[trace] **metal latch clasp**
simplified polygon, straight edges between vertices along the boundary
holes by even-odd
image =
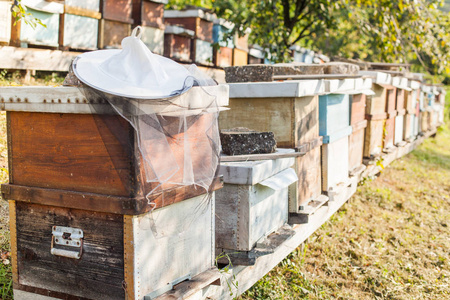
[[[82,254],[83,238],[84,237],[82,229],[68,227],[58,226],[53,226],[52,229],[51,252],[52,255],[61,256],[76,259],[80,259]],[[56,248],[55,245],[66,246],[63,248]]]

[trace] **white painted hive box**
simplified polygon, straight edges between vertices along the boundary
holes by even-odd
[[[338,140],[327,144],[322,144],[322,187],[323,191],[328,191],[333,188],[342,183],[346,183],[348,181],[349,167],[349,136],[346,136]]]
[[[213,193],[210,199],[206,194],[155,210],[151,213],[137,216],[126,216],[125,225],[129,227],[125,232],[133,236],[125,237],[125,239],[132,240],[134,249],[133,258],[127,261],[134,261],[133,265],[125,266],[125,272],[129,271],[134,278],[133,283],[134,299],[142,299],[149,294],[152,298],[164,292],[170,284],[181,278],[189,279],[212,268],[215,262],[214,243],[215,237],[214,224],[215,220],[214,213],[215,200]]]
[[[287,223],[288,217],[288,187],[299,179],[294,170],[290,168],[295,162],[294,158],[281,158],[281,159],[245,162],[221,163],[219,173],[224,175],[224,187],[216,193],[216,249],[228,249],[244,251],[251,251],[257,242]],[[289,149],[277,149],[281,151],[294,151]]]

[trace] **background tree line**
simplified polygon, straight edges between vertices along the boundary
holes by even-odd
[[[449,13],[440,9],[446,4],[441,0],[264,0],[169,0],[168,8],[182,9],[187,5],[201,6],[212,9],[218,16],[236,24],[234,31],[244,35],[245,30],[251,29],[250,42],[271,50],[271,59],[275,62],[285,62],[293,59],[289,49],[293,45],[299,45],[332,57],[382,62],[408,62],[413,64],[413,71],[426,71],[433,75],[450,75],[450,22]]]

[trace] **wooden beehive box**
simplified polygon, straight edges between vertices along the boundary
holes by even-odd
[[[385,122],[384,132],[383,147],[383,151],[388,152],[394,147],[395,127],[395,121],[396,113],[389,113],[387,118]]]
[[[212,43],[213,41],[213,22],[216,18],[215,15],[204,11],[200,9],[188,9],[190,10],[179,11],[171,10],[167,10],[164,12],[165,22],[166,24],[177,25],[181,25],[185,28],[194,31],[195,38]]]
[[[265,54],[264,50],[259,46],[255,45],[251,45],[253,46],[250,46],[248,56],[248,64],[264,64]]]
[[[171,25],[182,26],[187,29],[194,31],[194,40],[191,49],[191,60],[196,63],[202,65],[209,66],[213,66],[213,23],[216,18],[216,16],[201,9],[189,9],[181,11],[169,10],[164,12],[165,23]]]
[[[365,133],[364,153],[364,157],[371,159],[382,154],[386,120],[388,116],[386,112],[387,103],[389,102],[390,106],[395,110],[395,96],[392,85],[392,76],[386,73],[369,71],[362,71],[359,73],[372,78],[373,82],[372,88],[374,95],[367,97],[366,104],[366,118],[368,122]],[[391,101],[387,101],[389,97]]]
[[[166,0],[133,0],[133,8],[132,15],[135,25],[140,25],[142,29],[142,35],[141,39],[153,53],[164,55],[164,32],[165,28],[164,21],[164,6],[169,2]]]
[[[108,19],[101,19],[99,26],[98,49],[110,49],[121,48],[121,43],[124,38],[130,36],[131,32],[131,24],[121,22],[106,20]]]
[[[289,212],[298,213],[301,206],[321,195],[321,184],[320,145],[318,116],[319,111],[317,94],[324,92],[324,84],[322,80],[306,80],[302,81],[270,82],[258,82],[229,84],[230,88],[230,111],[223,112],[219,117],[219,125],[222,130],[237,127],[245,127],[260,131],[273,131],[279,148],[295,148],[307,154],[297,158],[295,168],[299,179],[296,188],[291,188],[289,201]]]
[[[195,40],[194,41],[194,55],[193,60],[198,64],[208,66],[212,66],[213,64],[213,48],[212,43],[203,40],[197,39]]]
[[[222,67],[227,67],[232,66],[233,60],[233,54],[234,42],[231,36],[229,36],[232,29],[234,25],[233,24],[222,19],[217,19],[214,21],[213,34],[213,39],[215,46],[213,50],[213,62],[215,66]]]
[[[0,45],[4,44],[7,45],[9,44],[11,36],[11,1],[7,0],[0,0]]]
[[[214,198],[205,198],[205,190],[194,186],[176,186],[164,184],[152,194],[144,197],[143,166],[133,158],[139,156],[134,131],[129,123],[117,115],[92,115],[91,106],[77,88],[28,87],[24,88],[5,87],[0,89],[1,99],[10,99],[2,106],[7,112],[10,183],[2,186],[3,198],[10,200],[14,285],[16,290],[59,298],[79,297],[93,299],[140,299],[154,292],[166,290],[168,284],[180,278],[190,278],[209,270],[214,264]],[[190,137],[208,129],[210,114],[203,114],[188,130]],[[193,155],[193,165],[204,164],[208,155],[199,139]],[[198,88],[193,88],[179,101],[189,101],[193,106],[202,105]],[[218,103],[223,106],[227,101],[227,86],[209,87],[219,90]],[[221,187],[221,182],[215,179],[211,191]],[[174,153],[180,154],[178,142],[174,141]],[[102,103],[95,103],[97,113],[102,111]],[[174,112],[162,110],[159,114],[169,114]],[[73,235],[74,241],[66,239]],[[151,182],[148,190],[154,189]],[[165,162],[162,152],[161,163]]]
[[[322,161],[322,191],[327,192],[340,184],[347,182],[349,177],[349,136],[352,132],[352,126],[350,126],[350,98],[349,94],[355,91],[355,79],[343,79],[341,80],[329,80],[325,81],[325,91],[326,95],[319,96],[319,134],[323,137],[322,154],[321,163]]]
[[[221,163],[219,173],[224,176],[224,188],[216,193],[216,241],[217,255],[227,250],[248,251],[252,250],[257,242],[287,223],[288,219],[288,187],[298,180],[295,171],[290,168],[295,162],[295,158],[281,158],[273,160],[254,161],[244,162],[229,162]],[[294,152],[294,149],[278,149],[278,153],[285,153]]]
[[[214,246],[214,196],[209,201],[203,194],[199,196],[156,210],[151,213],[135,216],[88,211],[48,205],[32,204],[22,201],[10,201],[11,234],[14,271],[14,293],[17,299],[36,299],[37,294],[63,299],[77,298],[90,299],[142,299],[147,295],[156,295],[168,290],[168,285],[180,278],[190,279],[213,268],[215,260]],[[74,231],[83,233],[78,247],[59,246],[66,241],[60,235],[51,233],[59,230],[72,235],[76,243]],[[220,276],[217,271],[216,279]]]
[[[359,168],[362,164],[365,139],[365,128],[367,127],[368,121],[365,119],[366,103],[367,96],[371,96],[375,93],[372,90],[372,78],[360,79],[356,79],[355,86],[357,94],[351,95],[350,108],[350,124],[352,127],[352,132],[349,139],[349,169],[350,173]]]
[[[174,60],[184,62],[192,62],[191,57],[191,51],[193,42],[194,32],[190,30],[177,26],[172,26],[168,25],[165,29],[164,42],[164,56],[168,57]]]
[[[233,51],[233,66],[240,66],[247,65],[248,63],[248,51],[242,50],[243,49],[234,48]]]
[[[102,0],[101,4],[101,8],[102,18],[112,21],[120,22],[122,23],[133,24],[132,14],[133,2],[132,0]]]
[[[67,1],[64,9],[64,13],[60,18],[60,35],[59,37],[60,49],[70,49],[95,50],[98,46],[98,37],[99,19],[101,18],[101,14],[99,11],[100,5],[100,1],[82,1],[78,2],[71,0],[72,1]]]
[[[12,26],[11,33],[11,45],[16,46],[26,47],[34,45],[38,46],[55,47],[59,47],[60,16],[64,11],[64,5],[58,2],[42,1],[25,0],[21,3],[26,6],[28,12],[35,18],[39,19],[46,27],[38,25],[34,28],[22,21],[16,23],[16,25]]]
[[[351,92],[355,89],[355,79],[345,79],[343,80],[336,80],[326,81],[326,89],[332,93],[319,96],[319,133],[323,138],[323,143],[327,143],[335,141],[343,137],[351,134],[350,117],[350,97],[348,93],[342,93],[345,91]],[[343,81],[339,85],[333,86],[335,81]]]

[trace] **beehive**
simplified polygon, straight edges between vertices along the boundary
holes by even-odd
[[[21,3],[26,6],[28,12],[35,18],[39,19],[46,27],[38,25],[34,28],[30,25],[22,21],[16,23],[11,30],[11,45],[16,46],[24,46],[26,47],[34,45],[38,46],[59,47],[60,16],[64,11],[64,6],[62,3],[47,1],[39,1],[25,0]]]
[[[11,169],[9,184],[2,186],[3,197],[10,201],[11,227],[14,286],[19,298],[25,293],[38,294],[59,298],[79,297],[93,299],[141,299],[145,296],[163,292],[179,278],[188,279],[211,269],[214,263],[214,196],[206,197],[206,190],[194,185],[179,186],[168,183],[147,182],[140,156],[134,131],[130,124],[118,115],[110,115],[103,102],[88,103],[81,91],[72,87],[6,87],[0,89],[0,97],[14,100],[2,106],[7,111],[9,160]],[[192,158],[193,171],[198,165],[207,163],[208,151],[204,152],[211,140],[197,140]],[[185,133],[198,139],[201,133],[209,129],[211,114],[205,113],[199,117]],[[175,102],[187,100],[194,108],[202,103],[198,88],[194,87]],[[227,86],[208,87],[217,90],[219,106],[227,103]],[[174,138],[173,150],[182,166],[183,152]],[[169,120],[175,111],[160,108],[156,112]],[[220,180],[215,179],[210,191],[221,187]],[[166,163],[162,152],[159,161]],[[154,147],[145,143],[141,147]]]
[[[280,159],[258,161],[221,163],[219,173],[224,175],[224,188],[216,194],[216,247],[219,254],[226,250],[249,251],[253,249],[257,242],[287,223],[288,219],[288,187],[296,181],[297,177],[294,170],[289,168],[295,164],[295,158],[278,158]],[[294,149],[279,149],[278,153],[285,153],[294,152]]]
[[[234,83],[230,85],[230,101],[229,106],[232,110],[221,113],[219,120],[220,129],[228,129],[236,127],[246,127],[250,129],[261,131],[270,131],[274,133],[278,148],[295,148],[307,154],[297,158],[295,168],[299,179],[296,187],[291,190],[290,196],[289,211],[298,214],[300,206],[321,195],[320,158],[319,117],[318,94],[324,91],[324,85],[322,80],[305,80],[303,81]]]

